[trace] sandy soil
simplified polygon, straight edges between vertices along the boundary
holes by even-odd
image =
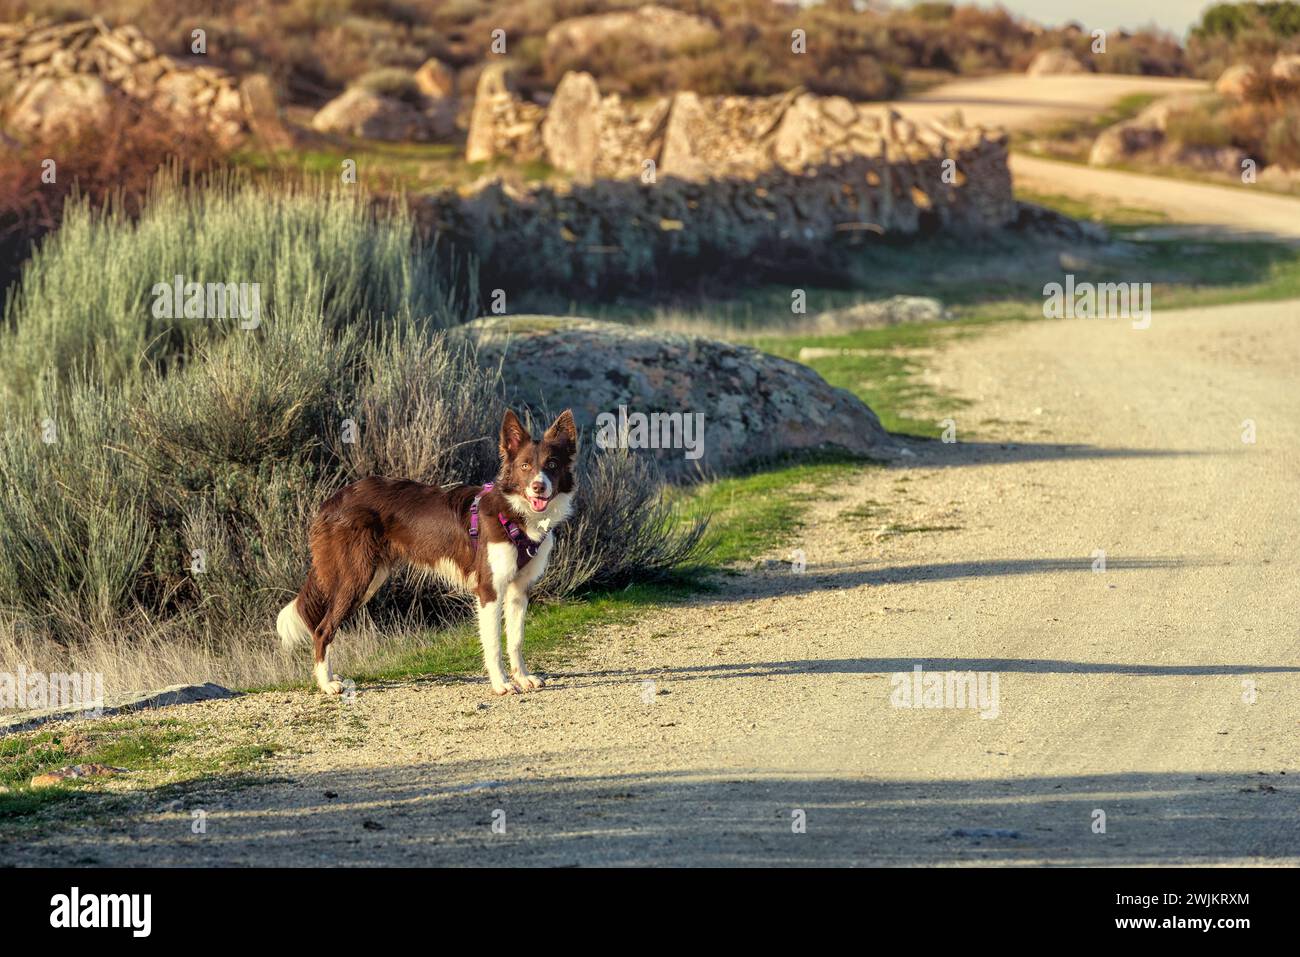
[[[0,844],[0,863],[218,866],[261,864],[410,865],[1155,863],[1300,864],[1297,702],[1300,698],[1300,531],[1295,499],[1300,463],[1300,301],[1158,314],[1147,331],[1104,319],[1008,325],[935,356],[928,375],[974,403],[956,420],[957,444],[918,443],[915,457],[826,491],[798,545],[808,565],[797,574],[788,548],[692,604],[603,632],[540,693],[489,701],[485,681],[417,681],[362,688],[350,705],[304,693],[272,693],[188,707],[264,727],[267,739],[292,745],[266,762],[257,787],[204,786],[170,807],[146,795],[127,818]],[[969,708],[896,708],[891,675],[923,670],[997,676],[996,718]],[[191,834],[191,810],[208,811],[207,834]],[[971,430],[1015,441],[962,441]],[[1255,443],[1242,442],[1245,419],[1255,422]]]

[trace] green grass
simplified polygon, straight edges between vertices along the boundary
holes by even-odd
[[[619,590],[596,592],[579,599],[536,605],[530,608],[526,622],[526,648],[531,663],[556,665],[570,657],[585,636],[598,627],[629,623],[650,609],[664,606],[686,598],[697,589],[683,577],[661,583],[635,584]],[[460,625],[429,632],[424,647],[408,650],[355,677],[358,681],[394,680],[427,675],[478,675],[482,668],[482,655],[475,621],[468,621]]]
[[[89,794],[100,794],[103,783],[132,778],[171,789],[182,788],[195,781],[217,777],[236,779],[276,752],[278,745],[264,740],[235,744],[212,751],[203,751],[201,746],[213,740],[214,729],[175,718],[160,718],[148,713],[71,726],[57,723],[33,732],[15,734],[0,740],[0,786],[8,790],[0,792],[0,822],[27,817],[43,810],[58,809]],[[98,763],[121,769],[127,774],[67,780],[55,785],[33,789],[29,784],[34,776],[75,765]],[[98,813],[86,806],[85,814]],[[111,802],[98,812],[114,806]]]
[[[744,562],[759,553],[779,548],[791,542],[801,528],[808,504],[833,498],[827,487],[847,480],[873,464],[857,458],[825,456],[820,460],[795,464],[785,464],[746,475],[720,479],[678,493],[683,503],[712,515],[706,540],[710,548],[710,564],[715,568],[734,562]]]
[[[816,336],[764,336],[749,340],[752,345],[779,356],[802,362],[817,371],[828,383],[851,391],[876,412],[887,431],[929,438],[938,437],[942,431],[940,421],[969,404],[959,397],[938,391],[918,376],[925,366],[925,355],[944,344],[974,333],[977,328],[996,321],[1025,318],[1025,310],[1004,305],[1000,308],[943,322],[859,330],[840,334]],[[853,350],[851,355],[798,359],[802,348]]]

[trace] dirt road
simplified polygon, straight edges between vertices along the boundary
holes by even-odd
[[[1089,167],[1017,154],[1010,161],[1015,184],[1046,194],[1086,200],[1100,198],[1165,214],[1172,224],[1148,232],[1168,237],[1196,236],[1300,242],[1300,200],[1255,189],[1213,185],[1165,177]],[[1010,130],[1029,129],[1062,119],[1085,118],[1103,111],[1124,96],[1140,92],[1163,96],[1208,90],[1208,85],[1198,80],[1109,75],[1031,77],[1023,75],[1005,75],[946,83],[893,106],[905,115],[917,118],[941,118],[959,109],[968,125],[1002,126]]]
[[[957,444],[917,443],[917,456],[825,492],[800,542],[807,568],[765,567],[736,576],[693,604],[603,632],[540,693],[489,701],[484,682],[417,682],[362,688],[350,705],[306,693],[270,693],[194,706],[259,728],[287,748],[264,763],[264,784],[234,788],[210,783],[169,807],[146,795],[127,819],[0,844],[0,859],[28,864],[629,864],[1300,863],[1300,767],[1296,750],[1300,694],[1300,521],[1295,502],[1300,463],[1300,301],[1158,314],[1147,331],[1105,320],[1011,324],[934,357],[930,375],[974,404],[956,420]],[[973,672],[987,694],[980,707],[897,707],[894,674],[910,684],[916,666],[927,673]],[[191,833],[194,810],[207,811],[207,833]],[[975,430],[1002,441],[964,441]]]
[[[1189,79],[1103,74],[1034,77],[1023,74],[1004,74],[993,76],[958,80],[942,84],[890,105],[907,115],[929,119],[942,118],[959,109],[968,125],[1000,126],[1011,130],[1032,128],[1055,120],[1087,118],[1106,109],[1125,96],[1142,93],[1161,96],[1208,91],[1209,85],[1202,81]]]

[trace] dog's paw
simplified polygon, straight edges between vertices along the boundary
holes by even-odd
[[[344,684],[339,678],[334,678],[327,681],[319,683],[320,690],[327,695],[341,695],[344,689]]]
[[[542,688],[545,684],[544,680],[540,677],[534,674],[523,672],[513,672],[511,677],[513,682],[520,690],[525,692]]]
[[[492,685],[493,693],[498,696],[508,695],[517,693],[518,689],[512,682],[492,680]]]

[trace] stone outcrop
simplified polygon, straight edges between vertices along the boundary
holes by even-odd
[[[198,685],[175,685],[149,691],[127,693],[106,698],[101,709],[88,716],[85,706],[60,707],[0,715],[0,736],[37,727],[50,721],[73,720],[90,716],[97,717],[112,716],[132,711],[235,697],[238,693],[213,683]]]
[[[74,74],[63,76],[35,76],[21,83],[10,98],[6,116],[9,127],[19,136],[49,141],[57,138],[74,137],[84,131],[103,130],[111,121],[113,112],[110,88],[96,76]]]
[[[1270,67],[1269,72],[1272,79],[1277,82],[1290,85],[1300,85],[1300,54],[1281,54],[1273,62]]]
[[[244,96],[235,76],[209,66],[192,66],[160,53],[133,25],[110,29],[100,18],[57,24],[41,21],[0,25],[0,89],[10,90],[3,103],[5,120],[14,131],[26,136],[73,134],[84,125],[108,122],[113,96],[120,96],[185,120],[202,122],[222,143],[234,144],[250,131]],[[275,110],[265,108],[270,85],[254,92],[262,104],[261,127],[270,134],[283,135]]]
[[[1054,48],[1041,51],[1032,59],[1025,73],[1032,76],[1076,74],[1090,72],[1089,68],[1074,55],[1070,50],[1063,48]]]
[[[478,81],[466,146],[466,160],[471,163],[488,161],[497,156],[510,156],[522,162],[540,159],[543,154],[541,126],[545,111],[542,107],[522,100],[511,89],[507,67],[502,63],[491,63],[483,69]]]
[[[655,5],[644,5],[634,10],[622,10],[563,20],[551,28],[546,35],[545,56],[550,63],[583,58],[599,47],[618,45],[624,48],[635,47],[653,53],[670,53],[686,48],[701,48],[716,42],[720,36],[718,30],[709,20],[673,9]]]
[[[1225,69],[1215,82],[1215,92],[1224,97],[1235,99],[1240,99],[1244,97],[1250,84],[1254,78],[1254,70],[1249,64],[1235,64]]]
[[[601,413],[618,417],[621,405],[630,413],[704,414],[699,458],[688,458],[683,448],[633,450],[635,454],[653,454],[668,476],[723,473],[785,454],[831,448],[866,456],[890,458],[899,450],[874,413],[852,393],[829,385],[813,369],[748,347],[580,318],[514,316],[479,320],[465,327],[477,340],[480,361],[495,368],[504,356],[509,370],[510,401],[541,411],[572,407],[585,441],[592,442]]]
[[[547,108],[546,116],[541,126],[542,144],[551,165],[582,178],[590,178],[596,173],[602,153],[601,132],[601,97],[594,79],[587,73],[568,73],[562,78]]]
[[[1170,118],[1185,113],[1193,113],[1206,109],[1201,97],[1193,96],[1177,96],[1155,101],[1131,119],[1107,128],[1095,140],[1089,155],[1089,165],[1104,166],[1135,160],[1145,160],[1161,164],[1183,166],[1201,170],[1238,173],[1245,154],[1234,146],[1216,147],[1172,141],[1167,134]]]
[[[432,127],[428,118],[416,108],[405,102],[360,88],[355,86],[329,102],[316,113],[312,120],[312,128],[319,132],[338,134],[373,140],[404,142],[429,140],[432,134]]]
[[[431,58],[424,63],[413,75],[415,83],[421,94],[431,100],[442,100],[454,98],[456,93],[455,72],[447,65],[437,59]]]

